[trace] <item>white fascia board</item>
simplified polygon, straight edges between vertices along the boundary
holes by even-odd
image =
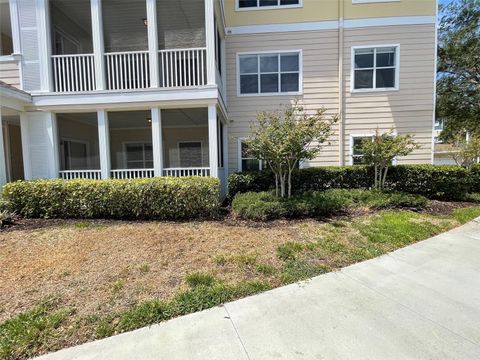
[[[260,33],[295,32],[293,31],[313,31],[338,29],[340,23],[336,20],[332,20],[330,21],[307,22],[280,24],[256,25],[229,27],[226,29],[227,35],[236,35]],[[436,16],[400,16],[396,17],[369,18],[344,20],[343,24],[345,28],[358,28],[380,26],[411,25],[430,24],[435,24],[436,20]]]
[[[23,111],[27,105],[31,104],[32,100],[29,94],[19,92],[5,87],[0,87],[0,107],[5,107],[17,111]]]
[[[163,108],[175,106],[195,106],[201,104],[216,104],[218,101],[218,90],[216,86],[207,87],[192,89],[167,90],[149,89],[134,91],[85,93],[81,94],[33,94],[33,108],[40,110],[52,110],[83,111],[103,109],[135,109],[155,106],[159,106]]]

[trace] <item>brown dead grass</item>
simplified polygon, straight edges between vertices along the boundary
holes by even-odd
[[[154,298],[167,298],[178,289],[185,287],[184,280],[186,274],[197,271],[208,272],[225,281],[233,281],[259,277],[250,270],[249,259],[254,258],[256,263],[277,264],[276,249],[279,244],[297,239],[300,235],[294,222],[275,222],[266,227],[239,226],[226,222],[158,223],[154,222],[132,223],[121,222],[69,221],[43,221],[43,227],[31,229],[24,223],[25,230],[12,230],[0,233],[0,322],[30,308],[40,301],[51,296],[60,297],[63,303],[76,309],[79,316],[96,314],[100,316],[125,309],[142,300]],[[217,261],[225,256],[225,264]],[[243,263],[245,271],[237,271]]]

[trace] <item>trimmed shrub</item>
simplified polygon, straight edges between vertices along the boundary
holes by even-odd
[[[387,188],[391,190],[422,195],[427,197],[450,200],[462,200],[467,192],[480,192],[480,166],[475,166],[470,170],[457,166],[411,165],[398,165],[390,168],[387,175]],[[346,166],[344,167],[317,167],[298,170],[293,173],[292,179],[294,194],[298,195],[307,192],[339,188],[350,189],[370,189],[373,185],[374,176],[372,167],[362,166]],[[229,198],[232,199],[238,193],[253,191],[269,191],[274,188],[274,177],[269,171],[258,172],[238,173],[229,176]]]
[[[428,201],[424,196],[401,193],[395,193],[354,189],[330,189],[325,191],[313,192],[308,193],[288,199],[279,198],[269,192],[252,193],[254,192],[236,194],[232,203],[232,207],[234,214],[244,219],[266,221],[281,218],[322,217],[327,216],[356,207],[365,207],[377,209],[393,209],[397,208],[422,209],[427,205]]]
[[[22,216],[30,218],[100,218],[123,219],[183,219],[203,217],[210,217],[216,214],[219,209],[219,180],[212,178],[186,177],[188,178],[162,178],[123,180],[62,180],[58,179],[44,180],[22,181],[6,184],[3,189],[3,197],[8,201],[10,209]]]

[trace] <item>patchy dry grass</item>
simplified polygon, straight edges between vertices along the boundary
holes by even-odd
[[[60,221],[37,223],[34,228],[23,227],[0,233],[0,358],[21,359],[151,324],[173,317],[214,306],[218,304],[284,284],[302,280],[389,252],[464,223],[480,215],[480,207],[459,208],[439,215],[428,213],[420,214],[406,211],[382,212],[332,219],[327,222],[310,220],[263,223],[207,222],[169,223],[146,222],[142,223],[82,221]]]

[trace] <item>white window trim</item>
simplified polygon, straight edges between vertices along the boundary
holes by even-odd
[[[350,84],[350,93],[364,93],[377,92],[400,91],[400,44],[373,44],[373,45],[351,46],[351,61]],[[391,88],[382,88],[360,89],[354,89],[355,75],[355,50],[362,49],[381,48],[385,47],[395,47],[395,86]],[[375,86],[375,77],[376,69],[374,73],[373,85]],[[376,56],[374,56],[374,65],[376,61]]]
[[[123,154],[123,161],[124,169],[132,170],[149,169],[154,169],[152,168],[147,168],[145,167],[136,169],[132,169],[128,168],[127,153],[127,145],[136,144],[142,144],[144,148],[146,144],[152,146],[152,154],[153,152],[153,146],[152,142],[144,141],[124,141],[126,142],[122,142]],[[147,161],[145,159],[145,148],[144,151],[144,156],[143,165],[145,166]]]
[[[180,144],[191,143],[200,143],[201,157],[201,163],[200,167],[203,167],[204,161],[204,152],[203,154],[204,149],[204,145],[203,140],[187,140],[183,141],[177,141],[177,146],[178,154],[177,158],[179,166],[180,167],[181,167],[180,148]]]
[[[262,6],[259,6],[259,0],[257,0],[257,6],[253,7],[247,7],[241,8],[239,5],[239,0],[235,0],[235,10],[238,11],[248,11],[269,10],[287,9],[298,8],[302,8],[303,6],[303,0],[299,0],[299,4],[287,5]]]
[[[303,95],[303,49],[293,49],[291,50],[282,50],[260,51],[240,52],[236,53],[236,65],[237,97],[247,97],[270,96],[294,96]],[[299,91],[295,92],[286,92],[264,93],[257,92],[259,93],[242,94],[240,87],[240,57],[246,55],[258,55],[273,54],[271,55],[280,54],[285,54],[287,53],[298,53],[299,57]],[[260,88],[260,83],[258,85]],[[280,74],[280,68],[279,71]]]
[[[371,137],[373,138],[377,134],[374,132],[371,133],[368,133],[350,134],[349,153],[349,164],[353,166],[353,160],[354,156],[353,151],[353,138]],[[397,158],[396,158],[392,161],[392,165],[395,166],[397,165]],[[394,131],[390,134],[393,136],[397,136],[397,133],[398,132]]]
[[[255,161],[255,158],[243,158],[242,155],[242,142],[243,142],[248,139],[246,138],[238,138],[237,149],[237,155],[238,171],[241,172],[243,171],[242,162],[243,159],[254,159]],[[259,171],[263,170],[263,167],[262,160],[258,160],[259,162]]]
[[[373,133],[368,133],[350,134],[349,153],[349,164],[353,166],[355,164],[353,163],[354,155],[353,151],[354,149],[354,138],[359,138],[372,137],[372,139],[373,141],[373,137],[376,135],[375,132],[371,132]]]
[[[378,3],[384,3],[395,2],[399,2],[402,0],[352,0],[352,4],[361,4]]]

